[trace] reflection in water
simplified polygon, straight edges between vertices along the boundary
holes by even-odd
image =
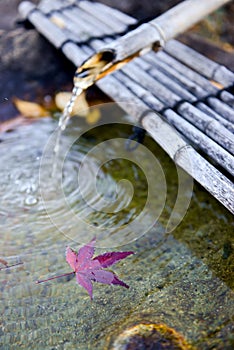
[[[180,332],[189,341],[201,349],[221,349],[232,346],[231,330],[233,317],[233,257],[232,218],[223,208],[199,187],[195,187],[195,194],[187,215],[180,226],[171,234],[165,237],[165,228],[175,201],[177,185],[177,177],[175,167],[167,156],[153,141],[146,137],[145,145],[155,154],[163,170],[167,186],[166,204],[158,222],[142,237],[134,242],[130,239],[124,249],[136,251],[136,255],[128,262],[120,263],[115,272],[131,286],[127,291],[109,286],[96,285],[94,302],[90,303],[88,295],[69,276],[40,285],[35,284],[36,280],[67,272],[68,267],[65,261],[65,249],[68,244],[77,250],[80,243],[87,242],[96,227],[108,227],[115,224],[117,229],[109,235],[100,237],[105,248],[118,241],[118,229],[138,216],[145,206],[147,195],[147,183],[143,171],[133,163],[123,159],[115,159],[102,165],[97,172],[95,157],[87,163],[85,170],[86,178],[82,177],[82,189],[90,200],[89,206],[84,203],[78,184],[78,172],[86,154],[97,145],[111,137],[127,138],[131,132],[131,127],[114,125],[90,130],[74,144],[66,156],[61,176],[55,179],[51,178],[51,159],[47,159],[49,165],[43,174],[44,189],[47,189],[47,211],[54,215],[49,217],[41,197],[39,170],[45,144],[57,124],[53,120],[45,119],[13,132],[4,134],[0,146],[1,175],[0,180],[0,193],[1,197],[0,212],[1,231],[0,244],[1,258],[9,264],[24,263],[14,268],[0,271],[1,318],[0,329],[0,348],[18,347],[28,349],[37,347],[43,349],[104,349],[111,333],[113,337],[136,322],[142,322],[146,319],[154,323],[164,323]],[[97,173],[97,193],[104,193],[106,202],[112,203],[118,198],[118,206],[125,208],[115,213],[116,207],[109,213],[105,210],[94,213],[91,203],[95,207],[100,199],[92,196],[89,184],[92,173]],[[66,149],[72,137],[80,132],[83,122],[75,118],[62,139],[62,148]],[[68,206],[76,217],[82,210],[89,225],[74,226]],[[61,182],[67,204],[58,197],[58,181]],[[134,191],[126,191],[125,183],[120,182],[125,178],[132,184]],[[156,208],[161,195],[159,190],[159,196],[152,205]],[[60,228],[56,227],[53,222],[57,217]],[[97,248],[97,255],[106,250]]]

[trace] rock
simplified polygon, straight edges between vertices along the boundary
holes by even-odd
[[[68,82],[72,82],[75,67],[59,52],[41,36],[34,30],[28,30],[21,27],[8,31],[2,31],[0,39],[1,54],[0,61],[0,68],[1,84],[3,87],[0,92],[0,101],[1,105],[0,112],[0,120],[4,120],[8,119],[16,114],[16,110],[12,104],[12,98],[17,97],[30,100],[36,100],[38,97],[53,93],[57,90],[61,90],[64,85]]]
[[[123,331],[116,339],[113,343],[110,348],[112,350],[138,350],[145,349],[172,350],[191,350],[193,349],[184,339],[182,335],[178,333],[173,329],[163,324],[151,324],[143,323],[134,326]]]

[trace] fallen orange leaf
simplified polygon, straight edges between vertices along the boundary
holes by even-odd
[[[89,106],[86,100],[85,93],[82,93],[82,94],[78,96],[76,100],[71,114],[72,116],[76,115],[84,117],[86,117],[87,114],[89,110]],[[56,106],[61,110],[65,110],[64,109],[71,98],[72,97],[72,93],[68,92],[60,92],[56,94],[55,99]]]
[[[36,118],[45,117],[49,115],[48,111],[44,108],[38,104],[33,102],[26,101],[16,98],[15,97],[13,101],[16,107],[21,114],[26,117]]]

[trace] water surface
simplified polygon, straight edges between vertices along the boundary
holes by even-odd
[[[199,349],[234,349],[234,303],[233,299],[234,279],[233,273],[234,261],[233,216],[196,183],[189,208],[181,224],[169,234],[164,233],[176,199],[178,185],[176,168],[167,155],[148,136],[144,144],[154,155],[160,165],[154,180],[158,195],[153,199],[145,217],[151,221],[152,207],[159,217],[146,234],[140,235],[136,223],[125,231],[121,229],[138,218],[147,201],[148,189],[146,175],[136,164],[119,156],[119,150],[113,146],[102,151],[112,160],[105,162],[97,172],[97,167],[104,158],[97,152],[91,153],[81,180],[82,190],[78,185],[78,172],[84,161],[84,157],[98,145],[110,139],[126,139],[132,132],[130,126],[117,124],[92,127],[90,131],[82,132],[86,127],[85,121],[79,118],[73,118],[62,138],[62,150],[69,148],[58,176],[51,178],[52,157],[45,157],[45,147],[58,122],[49,118],[40,120],[11,132],[1,135],[0,152],[0,164],[1,168],[0,187],[1,202],[0,207],[1,234],[0,239],[0,256],[10,263],[24,262],[21,266],[0,271],[1,318],[0,329],[0,345],[2,349],[94,349],[105,349],[113,339],[127,327],[139,322],[164,323],[180,332],[188,341]],[[94,284],[94,301],[90,301],[88,294],[71,278],[64,278],[39,285],[34,284],[36,280],[71,271],[65,261],[65,249],[68,244],[76,249],[91,238],[95,233],[99,242],[96,254],[109,250],[134,250],[136,254],[115,266],[113,270],[130,286],[129,290],[119,287]],[[97,173],[97,192],[93,193],[92,180]],[[73,145],[68,147],[78,134],[83,134]],[[120,110],[115,110],[121,120]],[[161,204],[165,202],[161,211]]]

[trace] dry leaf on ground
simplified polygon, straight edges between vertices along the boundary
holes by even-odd
[[[85,97],[85,93],[83,93],[79,96],[78,96],[75,102],[72,113],[71,114],[72,116],[76,115],[84,117],[86,117],[87,114],[89,110],[89,106],[87,102]],[[71,98],[72,94],[73,93],[67,92],[59,92],[55,97],[55,101],[56,105],[60,110],[64,110],[64,109]]]
[[[13,100],[14,104],[20,113],[21,114],[26,117],[36,118],[45,117],[49,115],[48,111],[37,103],[25,101],[17,98],[13,98],[15,99]]]

